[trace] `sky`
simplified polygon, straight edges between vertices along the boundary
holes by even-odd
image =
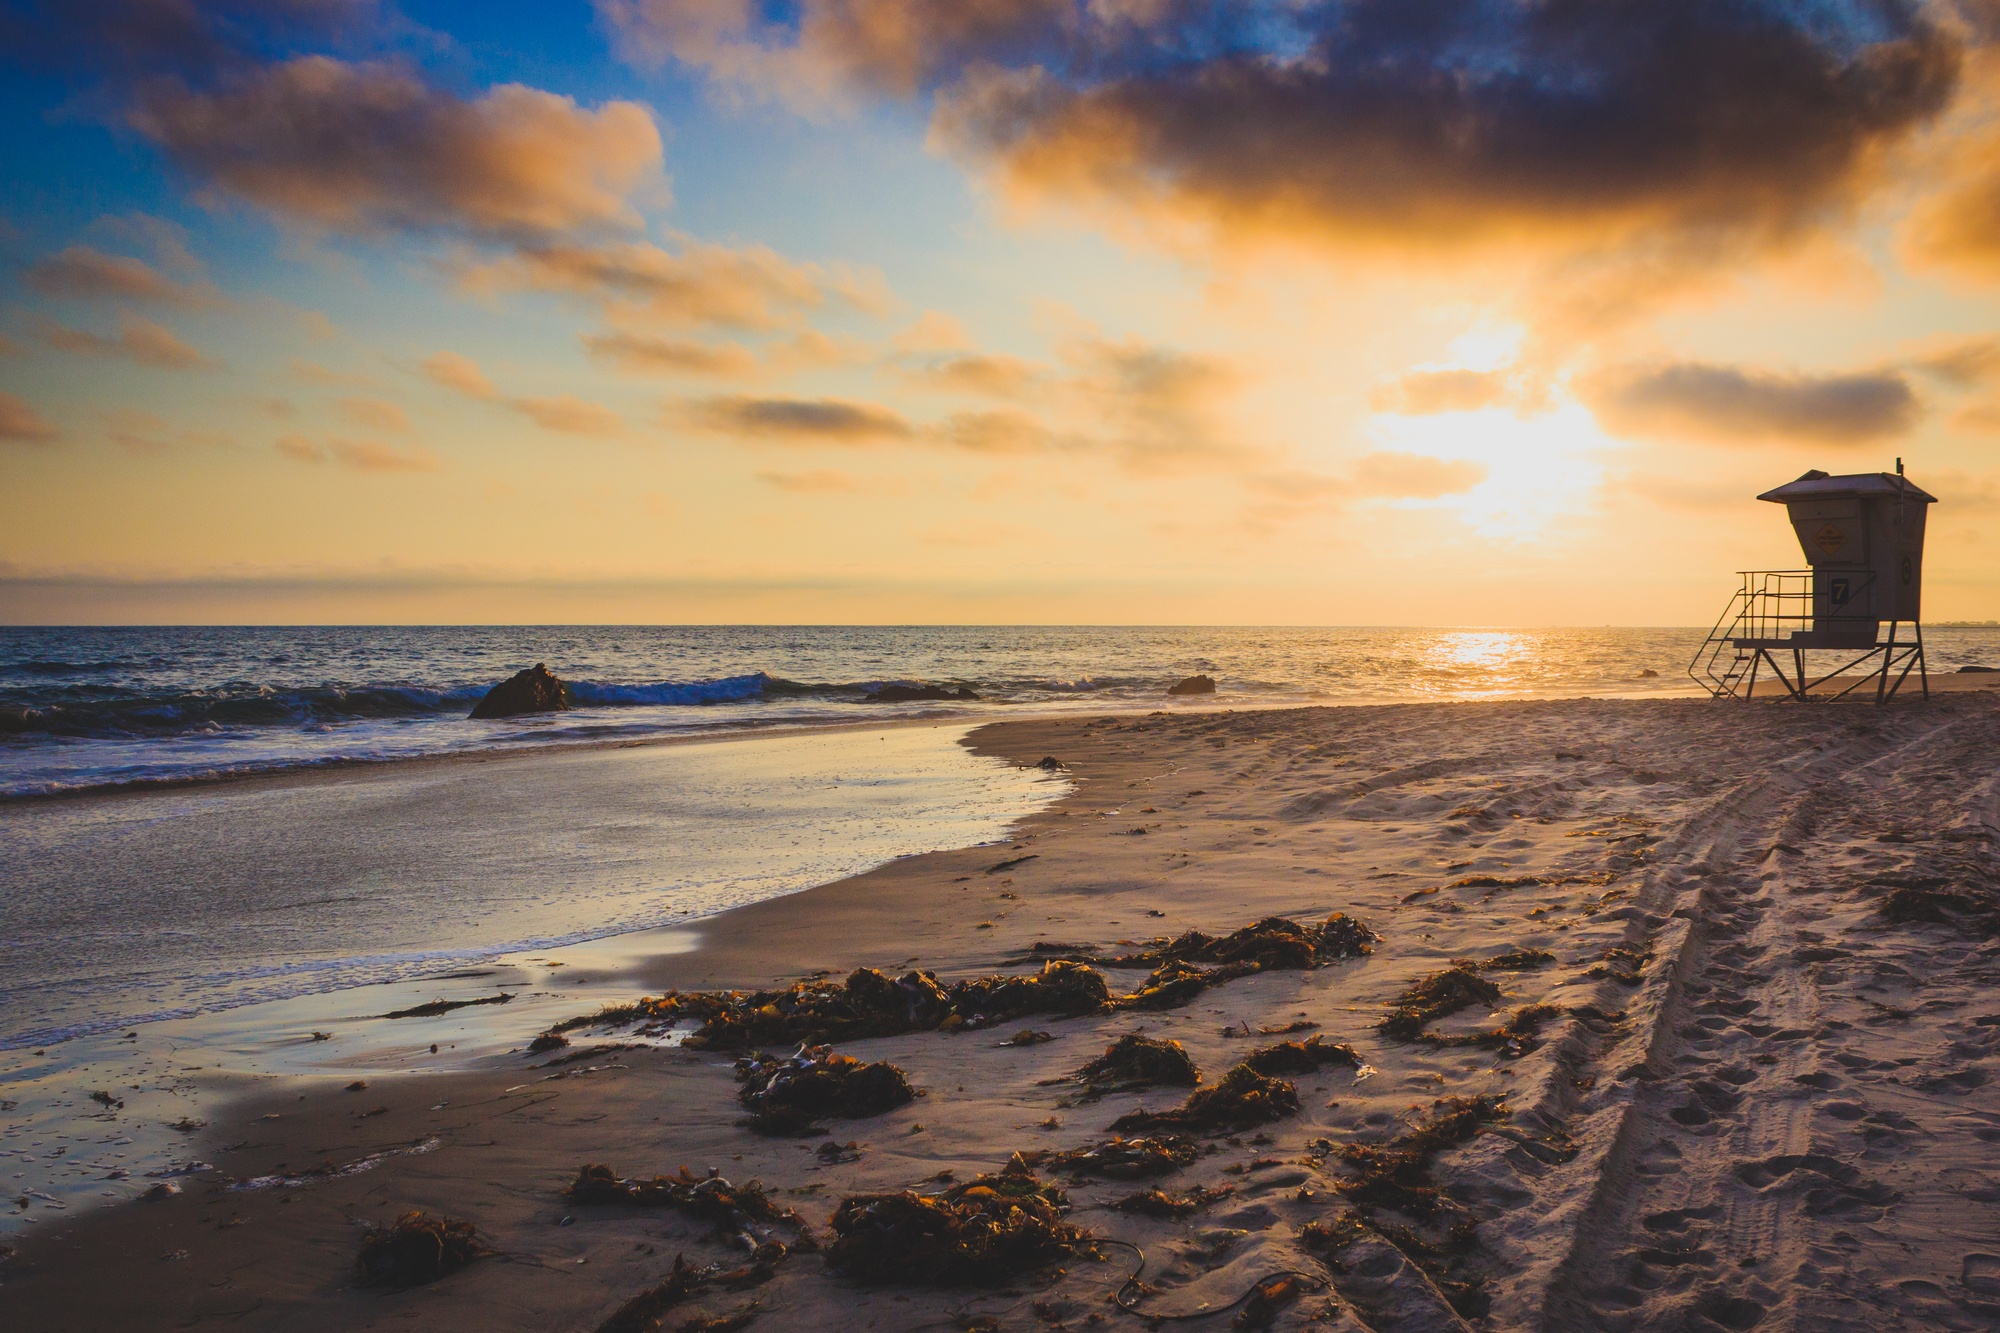
[[[15,623],[1166,623],[1706,626],[1747,570],[1802,563],[1782,511],[1753,497],[1804,472],[1908,471],[1931,494],[1925,617],[2000,619],[2000,0],[491,0],[0,0],[0,578],[0,621]]]

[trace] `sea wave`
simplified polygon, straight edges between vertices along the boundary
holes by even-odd
[[[462,716],[490,687],[489,683],[432,686],[404,683],[284,688],[239,681],[204,690],[145,692],[103,683],[0,689],[0,737],[139,738],[212,733],[249,728],[291,727],[315,731],[344,722]],[[761,671],[706,680],[637,682],[574,680],[567,682],[572,701],[581,708],[690,707],[781,698],[817,697],[858,701],[871,686],[863,684],[820,684],[789,681]]]

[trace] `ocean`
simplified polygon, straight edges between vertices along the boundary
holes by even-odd
[[[1197,702],[1222,706],[1472,699],[1504,696],[1686,692],[1684,669],[1702,635],[1691,629],[1446,630],[1379,628],[828,627],[477,627],[0,628],[0,799],[458,752],[847,724],[921,716],[988,720],[1024,711],[1159,706],[1172,682],[1200,672],[1217,679],[1217,693]],[[580,707],[567,713],[507,721],[469,721],[469,708],[493,683],[540,661],[568,682]],[[931,684],[975,692],[977,701],[881,703],[867,697],[887,684]],[[1938,641],[1932,658],[1947,661],[1953,646]]]

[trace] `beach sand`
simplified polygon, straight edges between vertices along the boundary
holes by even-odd
[[[1888,707],[1585,700],[1170,714],[996,724],[973,734],[975,748],[1027,765],[1051,755],[1070,767],[1074,793],[1020,825],[1013,845],[922,856],[707,921],[698,948],[642,965],[647,988],[753,988],[861,967],[934,969],[942,980],[1023,969],[1034,943],[1143,941],[1195,928],[1220,935],[1274,913],[1309,923],[1343,911],[1381,933],[1369,956],[1241,976],[1179,1006],[848,1041],[843,1052],[900,1066],[924,1096],[880,1117],[827,1123],[852,1154],[742,1129],[729,1052],[610,1048],[561,1064],[517,1053],[474,1073],[250,1088],[189,1145],[216,1169],[181,1178],[179,1193],[39,1229],[0,1265],[0,1324],[11,1329],[593,1329],[674,1262],[742,1264],[745,1254],[679,1211],[568,1203],[562,1191],[587,1161],[636,1177],[679,1170],[762,1182],[820,1235],[842,1196],[966,1182],[1022,1153],[1094,1144],[1123,1113],[1178,1104],[1185,1088],[1114,1092],[1089,1102],[1060,1080],[1127,1032],[1180,1040],[1212,1085],[1274,1030],[1303,1022],[1365,1063],[1292,1075],[1300,1109],[1254,1131],[1206,1137],[1202,1156],[1159,1181],[1067,1180],[1070,1221],[1120,1245],[998,1289],[862,1288],[797,1252],[749,1291],[701,1290],[660,1326],[758,1305],[751,1329],[1087,1328],[1135,1322],[1112,1302],[1144,1253],[1143,1283],[1124,1296],[1147,1315],[1219,1311],[1194,1327],[1266,1326],[1226,1308],[1271,1274],[1299,1274],[1268,1327],[1426,1329],[1986,1328],[2000,1318],[2000,939],[2000,700],[1974,690]],[[390,1293],[355,1286],[362,1230],[412,1208],[470,1220],[496,1252],[433,1284]],[[1426,1029],[1466,1044],[1394,1038],[1378,1026],[1407,986],[1460,958],[1497,994]],[[1503,1108],[1463,1140],[1401,1160],[1400,1190],[1356,1172],[1352,1148],[1391,1141],[1474,1096]],[[1229,1190],[1184,1220],[1149,1219],[1108,1205],[1146,1186]],[[1473,1043],[1532,1004],[1560,1009],[1512,1047]],[[1106,971],[1115,993],[1142,982],[1144,969]],[[1056,1038],[1026,1047],[1001,1044],[1023,1026]]]

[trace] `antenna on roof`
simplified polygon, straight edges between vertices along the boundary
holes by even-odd
[[[1902,458],[1899,455],[1896,459],[1896,472],[1898,476],[1904,475],[1904,467]]]

